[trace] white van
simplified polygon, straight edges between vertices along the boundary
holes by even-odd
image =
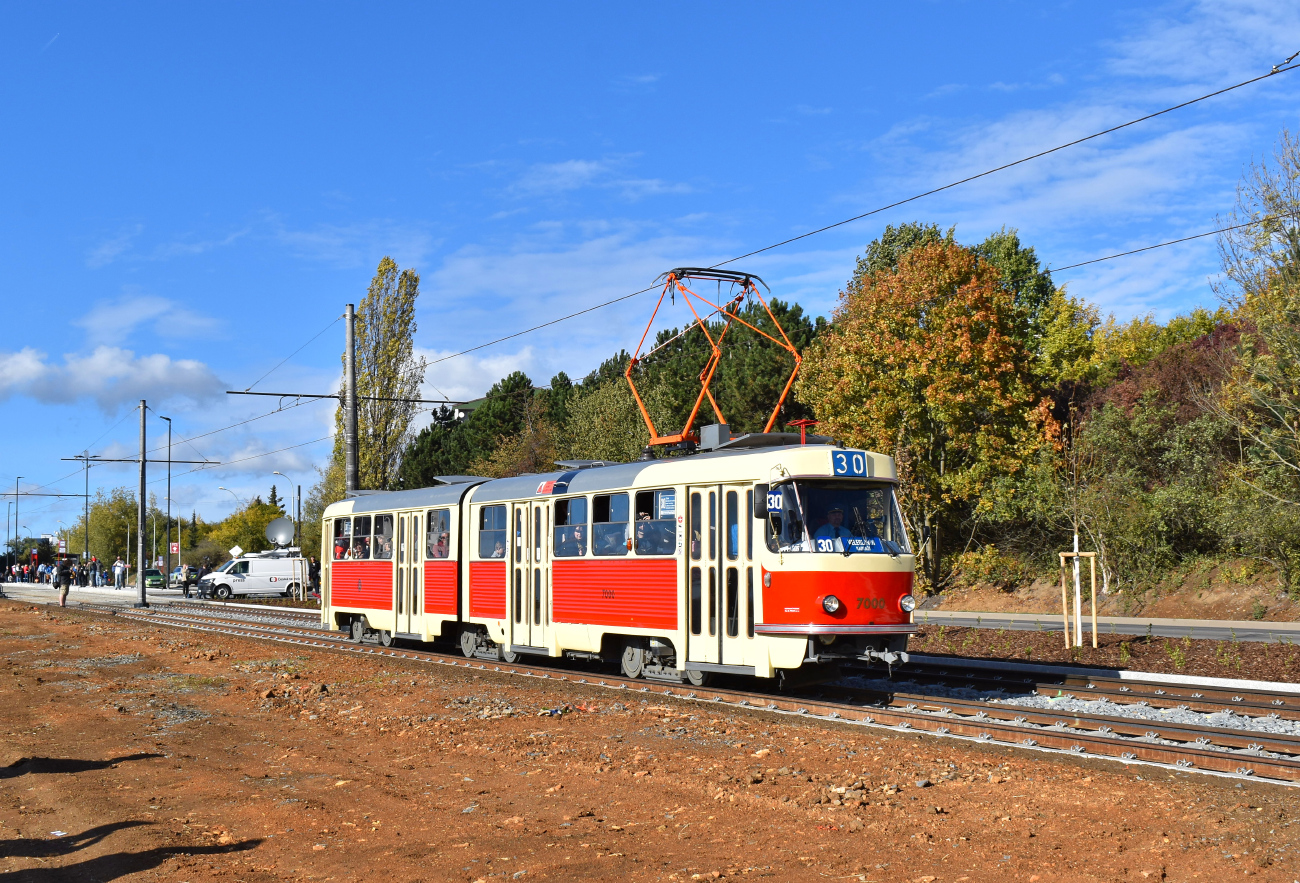
[[[307,565],[298,548],[259,553],[250,553],[228,562],[202,579],[199,584],[199,594],[225,600],[237,595],[272,593],[288,597],[295,593],[305,581]]]

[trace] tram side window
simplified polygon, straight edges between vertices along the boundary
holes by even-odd
[[[358,516],[353,518],[352,558],[356,560],[369,559],[371,547],[371,516]]]
[[[675,491],[671,489],[636,492],[636,510],[635,549],[638,555],[661,555],[674,553],[676,545],[676,522]]]
[[[427,511],[426,530],[426,559],[443,559],[449,557],[449,509],[439,509]]]
[[[374,516],[373,558],[378,559],[391,559],[393,555],[394,516],[390,514]]]
[[[333,560],[348,560],[351,556],[351,518],[344,517],[334,520],[333,543]]]
[[[626,555],[628,550],[628,536],[629,504],[628,493],[607,495],[598,495],[593,498],[593,553],[599,556],[617,556]]]
[[[554,507],[555,521],[553,531],[554,553],[555,557],[578,557],[586,554],[587,542],[587,499],[583,497],[557,500]]]
[[[492,506],[483,506],[480,510],[479,539],[479,557],[500,559],[505,557],[507,526],[506,505],[494,505]]]

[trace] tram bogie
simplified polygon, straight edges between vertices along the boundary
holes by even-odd
[[[329,507],[324,516],[322,623],[360,639],[446,641],[469,657],[518,663],[539,658],[598,660],[627,675],[702,683],[716,673],[799,681],[851,658],[904,662],[911,620],[914,559],[896,499],[894,461],[883,455],[820,444],[774,444],[790,437],[756,436],[749,443],[685,457],[596,466],[497,480],[456,476],[429,488],[387,493],[364,493]]]

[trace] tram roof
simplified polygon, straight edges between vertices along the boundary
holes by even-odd
[[[359,495],[351,499],[352,506],[350,511],[355,514],[432,506],[458,505],[470,488],[490,480],[486,478],[469,476],[454,476],[456,482],[440,484],[434,486],[401,491],[368,493]]]

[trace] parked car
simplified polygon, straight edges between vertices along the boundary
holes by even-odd
[[[144,582],[146,588],[156,588],[160,589],[165,588],[163,573],[160,569],[149,568],[144,571]]]
[[[305,581],[306,563],[297,549],[283,551],[251,554],[228,562],[202,579],[198,586],[200,595],[225,600],[237,595],[272,593],[288,597],[298,589],[300,584]]]

